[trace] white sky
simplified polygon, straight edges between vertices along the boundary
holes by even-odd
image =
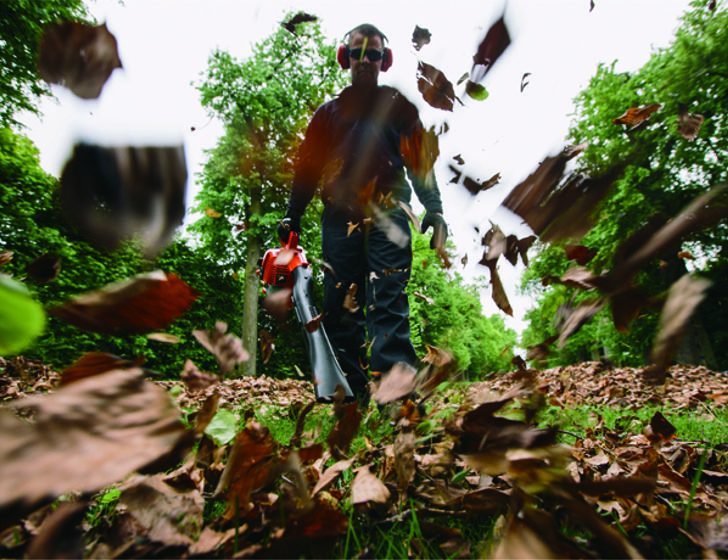
[[[618,71],[637,70],[655,48],[669,45],[681,15],[688,7],[688,0],[595,0],[595,9],[589,12],[589,0],[528,0],[488,1],[376,0],[337,2],[326,0],[130,0],[90,0],[91,11],[117,37],[123,70],[115,70],[98,100],[85,101],[54,85],[57,100],[42,103],[43,119],[27,118],[28,134],[40,150],[42,167],[58,177],[75,141],[80,138],[108,144],[164,144],[184,142],[189,174],[188,203],[195,195],[195,178],[205,160],[204,150],[213,147],[222,130],[220,123],[208,121],[193,84],[205,69],[209,53],[218,46],[239,59],[246,57],[254,44],[274,32],[287,11],[303,11],[320,16],[323,32],[331,39],[339,39],[354,26],[365,21],[376,25],[389,37],[395,65],[379,81],[398,88],[419,106],[426,126],[448,123],[450,132],[440,137],[441,155],[437,175],[451,232],[459,252],[456,262],[467,252],[470,260],[464,276],[488,275],[477,263],[483,253],[474,226],[487,230],[490,218],[508,234],[528,235],[528,229],[496,210],[502,198],[548,154],[558,151],[563,145],[573,109],[572,99],[587,85],[599,62],[617,61]],[[429,108],[416,89],[417,59],[438,67],[454,84],[471,66],[474,52],[492,23],[504,12],[513,43],[492,69],[484,83],[491,96],[479,103],[465,96],[462,85],[455,90],[465,106],[457,105],[452,113]],[[465,159],[464,173],[483,181],[499,171],[502,175],[500,186],[474,198],[461,186],[448,183],[453,174],[446,167],[458,153]],[[520,331],[530,301],[517,295],[520,271],[504,260],[499,269],[516,317],[505,317],[508,326]],[[429,29],[433,39],[418,52],[412,47],[411,38],[415,25]],[[499,313],[489,296],[483,298],[486,314]],[[530,71],[529,83],[521,94],[521,76]]]

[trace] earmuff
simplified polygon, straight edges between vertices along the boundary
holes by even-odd
[[[346,70],[350,68],[350,50],[347,44],[343,44],[339,46],[337,53],[337,60],[341,67]],[[392,50],[385,46],[381,66],[381,71],[385,72],[392,66],[393,60]]]

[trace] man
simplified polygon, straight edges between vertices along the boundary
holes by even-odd
[[[386,36],[372,24],[361,24],[348,33],[337,57],[342,67],[351,69],[351,84],[335,99],[323,104],[314,115],[300,149],[287,212],[277,231],[285,243],[291,231],[300,232],[300,220],[316,189],[320,187],[324,208],[321,219],[323,260],[327,266],[324,271],[324,325],[338,360],[353,392],[361,401],[368,402],[368,368],[374,376],[387,372],[398,362],[414,367],[418,360],[410,338],[408,299],[405,290],[411,274],[412,254],[409,221],[404,208],[411,198],[411,188],[405,176],[405,167],[416,194],[426,210],[422,225],[423,232],[432,227],[444,245],[447,227],[442,215],[442,202],[427,157],[420,157],[425,134],[416,108],[393,88],[378,85],[379,74],[391,65],[393,53],[385,46]]]

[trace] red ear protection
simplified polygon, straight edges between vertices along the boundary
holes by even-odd
[[[346,70],[350,68],[349,46],[343,44],[339,46],[337,53],[337,60],[341,67]],[[392,65],[393,61],[393,57],[391,49],[385,47],[381,64],[381,71],[386,72]]]

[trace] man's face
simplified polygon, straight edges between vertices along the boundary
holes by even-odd
[[[373,86],[377,85],[382,62],[381,58],[376,62],[371,62],[366,54],[361,57],[350,57],[352,85],[362,85]],[[367,37],[359,33],[357,33],[352,36],[349,46],[351,51],[355,49],[369,50],[374,50],[383,51],[383,46],[382,39],[378,36]]]

